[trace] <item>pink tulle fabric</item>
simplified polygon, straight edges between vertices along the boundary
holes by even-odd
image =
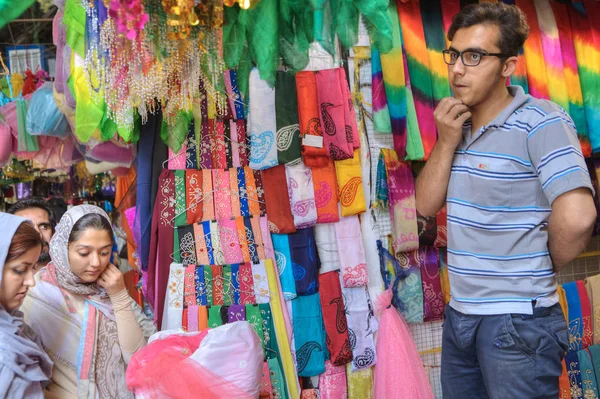
[[[126,379],[128,389],[136,395],[141,395],[144,399],[183,398],[201,397],[205,399],[237,398],[244,399],[252,397],[233,384],[216,375],[189,358],[196,350],[209,331],[208,329],[196,335],[173,335],[166,338],[154,341],[136,353],[132,358],[127,368]]]
[[[433,399],[434,396],[420,357],[407,324],[396,309],[390,305],[393,294],[390,288],[378,297],[375,304],[377,313],[381,314],[376,348],[378,360],[374,370],[374,397],[378,399],[406,398],[417,399]]]

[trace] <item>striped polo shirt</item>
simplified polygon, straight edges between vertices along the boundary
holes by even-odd
[[[507,88],[514,98],[510,104],[489,124],[472,134],[470,121],[463,128],[464,137],[455,153],[447,197],[448,225],[448,269],[452,296],[450,306],[461,313],[482,315],[516,313],[532,315],[532,302],[537,306],[551,306],[558,302],[557,284],[548,248],[548,224],[553,201],[562,194],[577,188],[586,187],[594,191],[577,136],[575,125],[566,112],[554,103],[529,96],[519,86],[511,86]]]

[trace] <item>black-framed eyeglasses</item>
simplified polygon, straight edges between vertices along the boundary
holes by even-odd
[[[449,65],[454,65],[457,61],[459,57],[461,58],[463,65],[473,67],[479,65],[483,57],[490,56],[500,57],[502,58],[509,57],[509,55],[504,53],[492,53],[479,51],[469,50],[460,52],[453,50],[444,50],[443,53],[444,62]]]

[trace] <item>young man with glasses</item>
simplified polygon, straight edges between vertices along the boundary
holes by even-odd
[[[416,184],[417,211],[426,216],[434,215],[446,202],[448,209],[448,267],[452,298],[446,310],[442,346],[442,385],[444,398],[556,398],[558,394],[558,378],[562,372],[561,361],[569,344],[567,324],[558,302],[556,273],[583,251],[589,241],[596,216],[592,187],[573,122],[563,109],[553,103],[526,95],[520,87],[506,85],[506,81],[515,71],[518,53],[528,36],[529,30],[524,14],[516,7],[497,2],[466,6],[454,19],[447,36],[451,43],[444,56],[454,97],[442,99],[434,113],[439,138]],[[532,75],[541,71],[527,71]]]

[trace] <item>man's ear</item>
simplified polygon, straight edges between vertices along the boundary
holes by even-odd
[[[512,56],[507,59],[504,63],[504,64],[502,68],[502,75],[505,79],[509,77],[515,72],[517,64],[518,59],[516,56]]]

